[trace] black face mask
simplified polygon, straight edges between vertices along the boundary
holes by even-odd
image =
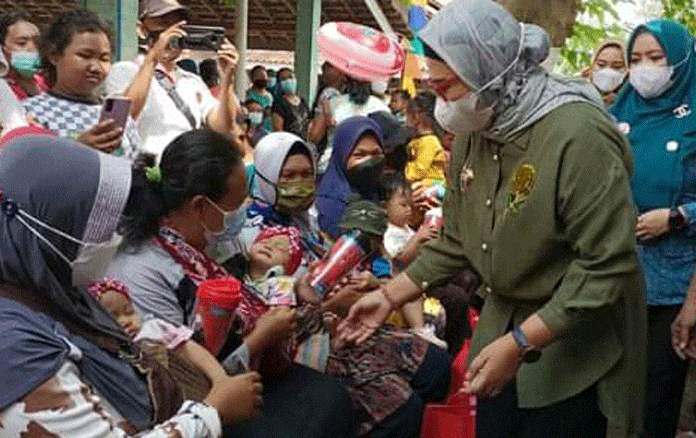
[[[259,79],[258,80],[254,80],[253,83],[254,88],[261,89],[265,89],[267,86],[267,80]]]
[[[369,200],[375,200],[379,194],[379,182],[383,173],[384,163],[384,158],[370,158],[356,165],[346,171],[346,178],[353,189],[359,194],[362,199]]]

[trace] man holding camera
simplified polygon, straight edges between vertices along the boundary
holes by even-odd
[[[107,94],[121,93],[131,99],[130,115],[138,122],[143,151],[154,156],[158,160],[165,147],[175,138],[185,132],[205,126],[218,132],[228,132],[240,129],[236,124],[235,119],[239,104],[232,88],[238,55],[233,45],[226,40],[217,52],[221,73],[219,100],[214,97],[200,77],[177,67],[176,62],[182,51],[180,41],[186,37],[184,27],[189,11],[176,0],[142,0],[140,11],[140,29],[147,42],[147,53],[141,62],[121,62],[114,65],[106,82]]]

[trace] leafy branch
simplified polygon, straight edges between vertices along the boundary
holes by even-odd
[[[561,64],[560,69],[567,74],[576,74],[590,64],[593,51],[604,39],[613,38],[621,40],[626,38],[625,30],[618,24],[619,16],[612,2],[607,0],[583,0],[577,13],[582,15],[584,19],[575,22],[571,35],[566,39],[566,43],[561,52]],[[613,24],[607,25],[608,21],[612,20]]]
[[[689,29],[692,34],[696,32],[696,17],[694,7],[693,0],[661,0],[664,10],[663,14],[665,17],[673,19],[685,25]]]

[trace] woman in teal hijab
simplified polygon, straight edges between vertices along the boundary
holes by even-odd
[[[638,216],[636,231],[638,253],[646,277],[648,312],[648,368],[645,417],[645,437],[675,437],[687,365],[683,359],[696,316],[696,303],[681,310],[693,276],[696,259],[696,115],[696,59],[694,52],[694,38],[683,25],[662,18],[640,26],[633,32],[628,42],[629,80],[610,111],[616,116],[619,128],[628,136],[635,158],[635,167],[632,185]],[[670,341],[672,321],[675,332],[674,340]],[[684,340],[677,334],[684,328]]]

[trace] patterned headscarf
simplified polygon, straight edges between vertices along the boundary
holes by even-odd
[[[107,278],[103,278],[105,279],[93,283],[89,285],[88,290],[91,296],[98,300],[107,292],[114,292],[122,294],[130,303],[131,299],[130,294],[126,285],[120,281]]]
[[[274,226],[263,229],[256,237],[254,243],[260,242],[264,240],[278,236],[287,236],[289,240],[289,252],[290,258],[288,262],[284,267],[286,271],[285,275],[293,275],[300,265],[302,260],[303,255],[301,235],[297,228],[293,227]]]

